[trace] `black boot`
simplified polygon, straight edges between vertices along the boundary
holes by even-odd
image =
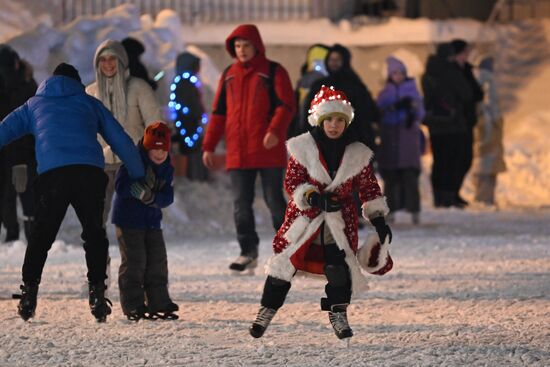
[[[331,311],[329,311],[329,320],[333,328],[336,335],[339,339],[349,338],[353,336],[353,332],[349,325],[347,318],[347,310],[348,304],[340,304],[331,306]]]
[[[263,306],[262,305],[259,310],[256,318],[249,329],[250,335],[255,338],[259,338],[262,337],[265,331],[275,315],[278,310],[270,308]]]
[[[38,283],[34,282],[27,282],[20,286],[21,292],[21,298],[18,305],[18,313],[21,318],[26,321],[33,317],[34,317],[37,304]]]
[[[112,303],[109,299],[105,298],[105,292],[106,288],[105,284],[101,283],[93,284],[89,282],[89,303],[91,312],[94,316],[98,322],[105,322],[108,315],[111,314],[111,309]]]

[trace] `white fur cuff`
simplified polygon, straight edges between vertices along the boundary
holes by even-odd
[[[369,220],[378,216],[386,216],[389,212],[389,208],[387,204],[385,196],[381,196],[377,198],[367,202],[363,203],[362,208],[362,214],[365,219]]]
[[[316,187],[311,184],[307,183],[303,183],[305,184],[300,185],[295,189],[293,194],[292,197],[298,209],[303,210],[309,209],[311,207],[307,202],[306,198],[305,197],[305,193],[313,189],[317,191]]]

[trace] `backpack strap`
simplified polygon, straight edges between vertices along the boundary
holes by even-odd
[[[269,61],[269,76],[268,80],[269,86],[269,97],[270,103],[269,116],[272,117],[274,113],[276,108],[282,104],[281,100],[277,96],[275,88],[275,82],[276,70],[279,65],[278,63],[273,61]]]
[[[213,111],[212,110],[212,114],[222,115],[226,115],[227,108],[226,95],[226,81],[225,83],[226,76],[228,71],[232,65],[228,65],[224,70],[222,74],[221,79],[223,82],[217,103]]]

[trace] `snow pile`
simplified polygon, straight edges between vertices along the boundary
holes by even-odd
[[[10,0],[0,0],[0,43],[2,43],[9,39],[14,37],[24,32],[31,28],[41,24],[52,25],[52,20],[48,14],[43,14],[39,16],[34,16],[31,12],[26,9],[24,4]]]
[[[178,54],[185,50],[185,43],[182,37],[182,26],[178,16],[173,10],[162,10],[154,21],[149,14],[140,16],[138,8],[130,3],[108,10],[103,16],[83,16],[58,29],[42,23],[34,28],[7,41],[23,58],[29,60],[34,67],[36,80],[40,82],[49,76],[57,64],[63,61],[74,65],[79,71],[84,84],[90,84],[95,78],[93,63],[93,56],[98,45],[106,39],[112,39],[121,40],[126,37],[130,36],[139,40],[144,44],[146,51],[142,58],[152,76],[163,69],[167,74],[158,87],[160,91],[168,90],[168,84],[173,78],[173,64]],[[203,83],[214,91],[219,73],[211,61],[207,60],[203,64],[203,70],[206,77]],[[206,55],[195,48],[199,56],[205,59]]]

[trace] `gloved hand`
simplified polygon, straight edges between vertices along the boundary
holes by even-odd
[[[318,208],[323,211],[328,212],[333,212],[337,211],[341,209],[341,205],[337,199],[337,195],[331,192],[319,193],[317,191],[313,191],[307,195],[306,200],[310,206]]]
[[[389,240],[388,243],[391,243],[392,239],[392,232],[389,226],[387,225],[383,216],[373,218],[369,220],[375,228],[376,231],[382,244],[385,242],[387,236]]]
[[[144,180],[144,184],[151,189],[152,189],[155,187],[156,183],[156,176],[152,166],[148,166],[146,169]]]
[[[130,190],[131,195],[135,198],[143,202],[144,204],[149,205],[153,203],[155,198],[155,196],[151,188],[148,187],[145,183],[141,182],[136,182],[131,185]]]
[[[12,167],[12,182],[14,186],[17,193],[22,193],[26,191],[27,183],[28,180],[27,175],[27,165],[25,164],[20,164]]]
[[[412,98],[407,96],[402,98],[394,104],[394,108],[398,110],[402,109],[404,110],[408,110],[412,108],[412,102],[413,102]]]
[[[409,130],[411,128],[416,120],[416,116],[415,111],[411,110],[410,110],[408,111],[407,112],[406,126]]]

